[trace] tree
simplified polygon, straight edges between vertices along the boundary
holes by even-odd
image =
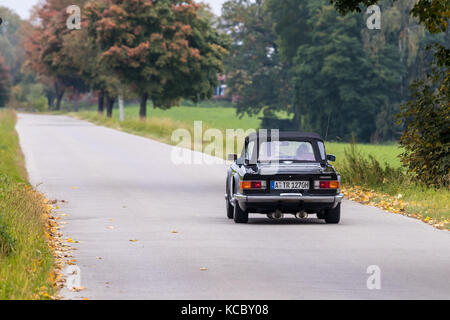
[[[6,107],[5,106],[9,99],[11,87],[10,80],[10,75],[9,71],[4,62],[4,59],[0,53],[0,108]]]
[[[93,39],[89,37],[87,25],[87,20],[83,18],[81,30],[66,34],[63,38],[63,46],[62,50],[63,54],[69,58],[78,71],[78,74],[89,87],[98,92],[98,114],[103,114],[106,105],[107,116],[112,117],[113,106],[119,91],[120,82],[116,76],[109,70],[108,66],[100,61],[100,56],[102,52]]]
[[[431,33],[445,32],[447,30],[448,22],[450,18],[449,4],[448,0],[419,0],[415,2],[411,12],[413,16],[418,18],[420,22],[424,24]],[[346,14],[350,12],[361,12],[361,6],[368,6],[379,3],[381,0],[330,0],[341,14]]]
[[[225,63],[227,72],[227,84],[230,95],[236,99],[237,114],[246,114],[252,115],[258,114],[262,109],[267,116],[280,109],[285,110],[290,108],[290,91],[288,75],[288,64],[282,63],[277,43],[277,35],[273,32],[274,24],[272,19],[265,9],[265,1],[261,0],[256,1],[244,0],[229,0],[223,6],[221,27],[231,36],[232,40],[231,52]]]
[[[72,88],[75,93],[76,98],[79,93],[87,90],[87,85],[79,75],[78,71],[69,56],[63,52],[64,44],[64,37],[69,33],[79,31],[68,29],[66,23],[68,16],[66,9],[69,5],[77,5],[82,6],[87,0],[47,0],[42,6],[38,8],[37,15],[39,23],[34,29],[27,39],[25,46],[29,62],[28,63],[36,72],[53,81],[57,97],[56,110],[60,109],[62,98],[67,88]],[[75,101],[75,109],[77,109],[77,101]]]
[[[301,121],[302,130],[319,132],[327,138],[348,140],[354,135],[359,141],[368,141],[376,139],[377,122],[376,118],[383,108],[399,102],[397,93],[400,86],[400,77],[406,71],[398,64],[399,54],[389,46],[382,48],[376,56],[372,56],[365,47],[361,32],[361,26],[364,25],[362,17],[354,14],[346,17],[339,16],[331,5],[326,5],[326,1],[312,1],[291,0],[284,2],[269,0],[268,5],[274,18],[281,19],[280,24],[277,19],[275,29],[280,38],[279,43],[285,59],[291,64],[292,82],[295,108]],[[304,30],[297,30],[293,27],[299,24],[298,20],[302,20],[305,25]],[[290,12],[296,19],[283,19],[283,12]],[[287,39],[297,38],[293,43]]]
[[[417,180],[426,185],[435,187],[446,186],[450,186],[450,107],[449,103],[450,99],[450,74],[448,70],[450,63],[445,66],[441,65],[435,65],[436,70],[425,79],[414,82],[411,88],[414,97],[406,104],[401,107],[401,111],[398,118],[407,125],[406,129],[400,140],[400,144],[404,147],[404,153],[401,155],[403,163],[410,173],[413,173]],[[446,61],[450,62],[449,57],[444,57]]]
[[[450,112],[449,99],[450,83],[449,79],[450,71],[450,36],[447,29],[450,16],[450,2],[446,0],[418,0],[409,12],[423,24],[430,33],[443,35],[439,41],[428,48],[434,48],[434,66],[431,70],[422,80],[414,81],[411,86],[412,98],[406,103],[402,105],[398,118],[406,127],[400,141],[405,151],[401,156],[403,164],[413,173],[418,181],[429,186],[448,186],[450,182],[450,163],[448,150],[450,145],[449,139],[450,133]],[[366,1],[350,0],[333,0],[338,10],[344,13],[361,10],[360,5],[374,4],[380,2],[375,0]]]
[[[143,0],[128,1],[119,0],[103,0],[89,3],[85,9],[89,22],[89,32],[101,49],[100,62],[109,66],[118,77],[141,97],[140,117],[145,119],[147,98],[151,99],[155,107],[168,108],[179,102],[181,97],[196,101],[211,97],[214,87],[218,84],[217,75],[223,71],[223,59],[227,52],[228,45],[225,36],[218,33],[207,18],[199,13],[202,6],[191,0],[184,1],[176,0],[147,1]]]
[[[21,31],[23,22],[17,14],[7,8],[0,6],[0,16],[3,20],[8,22],[7,26],[4,23],[0,29],[0,53],[3,57],[5,61],[4,61],[10,70],[12,84],[15,84],[20,81],[22,77],[21,68],[24,58],[23,50],[21,50],[21,45],[23,38]]]

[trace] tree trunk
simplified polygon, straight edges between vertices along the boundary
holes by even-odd
[[[141,95],[140,110],[139,114],[141,119],[145,119],[147,115],[147,105],[148,95],[149,94],[145,93]]]
[[[65,87],[57,83],[55,83],[56,99],[57,99],[56,104],[56,106],[55,110],[59,111],[61,108],[61,102],[63,98],[65,91]]]
[[[297,106],[295,107],[294,108],[294,121],[297,125],[297,129],[300,133],[302,131],[301,118],[300,111],[298,110],[298,106]]]
[[[104,111],[105,95],[105,90],[103,89],[101,89],[98,96],[98,113],[101,115],[103,115]]]
[[[114,102],[115,102],[115,98],[108,95],[107,94],[106,103],[107,113],[107,117],[110,118],[112,117]]]
[[[74,102],[74,112],[78,112],[79,110],[79,100],[80,94],[78,90],[75,91]]]
[[[53,94],[49,93],[47,94],[48,106],[50,110],[52,110],[54,106],[54,104],[55,98]]]

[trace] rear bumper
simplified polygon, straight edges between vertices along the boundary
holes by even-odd
[[[286,194],[274,195],[250,195],[236,194],[234,197],[235,202],[238,202],[242,209],[253,204],[275,204],[280,203],[293,204],[297,203],[314,204],[318,205],[323,204],[328,206],[335,207],[344,199],[344,195],[341,193],[334,195],[303,195],[300,193],[284,193]]]

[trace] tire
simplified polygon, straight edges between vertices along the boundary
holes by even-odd
[[[340,203],[333,209],[329,209],[325,211],[325,222],[328,224],[338,224],[340,221],[340,215],[341,207],[341,203]]]
[[[234,217],[234,209],[229,200],[227,198],[226,201],[226,206],[227,218],[229,219],[233,219]]]
[[[226,208],[227,218],[229,219],[233,219],[234,215],[234,209],[230,202],[230,198],[231,196],[229,193],[229,178],[227,175],[226,184],[226,193],[227,197],[225,201],[226,201]]]
[[[248,212],[241,209],[238,203],[235,203],[234,210],[234,219],[235,223],[248,223]]]
[[[323,219],[321,220],[325,219],[325,213],[322,211],[321,211],[317,213],[317,218],[319,219]]]

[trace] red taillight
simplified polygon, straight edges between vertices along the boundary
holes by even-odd
[[[315,188],[318,189],[339,189],[340,185],[339,181],[315,181]]]
[[[265,189],[266,187],[266,181],[241,181],[240,184],[240,188],[241,190],[256,189]]]
[[[327,189],[331,186],[330,185],[329,181],[320,181],[320,189]]]

